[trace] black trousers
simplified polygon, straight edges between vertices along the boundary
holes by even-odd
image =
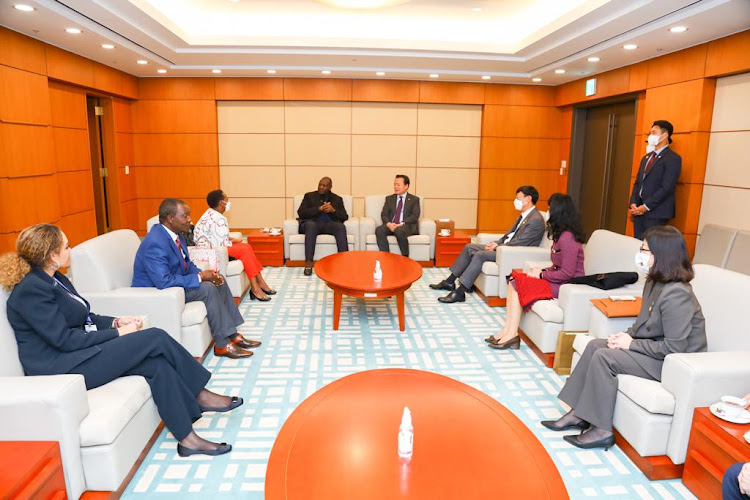
[[[205,281],[200,283],[199,289],[185,290],[185,301],[190,302],[199,300],[204,302],[207,312],[207,317],[212,336],[217,347],[224,348],[230,341],[230,337],[237,333],[237,327],[243,324],[244,320],[241,315],[226,282],[219,286]]]
[[[391,231],[385,224],[376,228],[375,234],[379,250],[385,252],[390,252],[387,236],[391,235],[395,235],[401,254],[407,258],[409,255],[409,249],[408,236],[413,234],[406,224],[396,228],[395,231]]]
[[[178,441],[184,439],[192,430],[192,423],[202,416],[196,397],[211,377],[211,373],[200,364],[175,340],[163,330],[156,328],[148,328],[99,344],[101,352],[73,368],[69,373],[84,375],[87,389],[99,387],[117,378],[130,375],[141,375],[145,378],[151,389],[152,396],[164,423]]]
[[[643,218],[647,216],[636,216],[632,217],[633,224],[634,228],[634,237],[642,240],[643,236],[647,229],[657,226],[661,226],[666,225],[669,220],[668,218]]]
[[[329,234],[335,237],[338,252],[346,252],[348,249],[347,235],[345,226],[342,222],[336,221],[325,221],[309,220],[302,224],[301,230],[305,235],[305,261],[312,261],[314,257],[316,241],[319,234]]]

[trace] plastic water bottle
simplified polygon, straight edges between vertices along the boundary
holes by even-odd
[[[383,275],[381,267],[380,262],[379,260],[376,260],[374,274],[373,272],[373,277],[376,282],[378,282],[382,281],[382,275]]]
[[[413,453],[413,430],[411,413],[408,407],[404,407],[404,409],[399,429],[398,440],[398,453],[400,458],[406,461],[410,461]]]

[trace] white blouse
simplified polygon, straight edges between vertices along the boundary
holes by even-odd
[[[232,246],[229,236],[229,227],[227,217],[210,207],[200,218],[194,228],[194,239],[196,247],[211,248],[223,246]]]

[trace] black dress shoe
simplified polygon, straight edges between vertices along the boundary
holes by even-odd
[[[569,435],[563,436],[564,440],[573,445],[579,448],[586,449],[599,448],[604,447],[606,452],[610,448],[615,445],[615,438],[614,434],[609,436],[595,441],[589,442],[582,442],[579,440],[580,434],[579,436]]]
[[[244,401],[242,397],[232,396],[230,404],[224,407],[208,407],[200,406],[200,412],[227,412],[232,410],[242,405]]]
[[[442,303],[446,303],[465,302],[465,293],[461,290],[455,290],[446,296],[438,298],[438,301]]]
[[[517,350],[520,348],[520,338],[521,337],[517,336],[507,341],[500,343],[499,339],[489,343],[488,346],[493,349],[504,350],[510,349]]]
[[[303,273],[306,276],[311,276],[312,274],[312,267],[305,267]]]
[[[455,290],[455,283],[450,283],[444,280],[439,283],[435,284],[431,284],[428,286],[432,289],[437,290],[444,290],[451,291]]]
[[[564,431],[574,429],[586,430],[590,427],[590,423],[582,420],[575,424],[563,426],[556,425],[559,420],[547,420],[545,421],[541,421],[541,424],[548,429],[555,431]]]
[[[270,301],[271,299],[272,298],[267,296],[263,297],[260,297],[255,295],[252,291],[253,290],[249,290],[248,292],[251,300],[257,300],[265,302],[266,301]]]
[[[261,287],[261,290],[267,295],[273,295],[277,294],[277,291],[273,289],[266,290]]]
[[[248,349],[258,347],[262,344],[260,341],[250,340],[245,338],[241,334],[237,334],[231,341],[231,343],[243,349]]]
[[[178,443],[177,448],[178,455],[181,457],[187,457],[193,455],[203,455],[216,456],[226,454],[232,450],[232,445],[225,443],[220,443],[218,449],[208,450],[204,450],[194,449],[188,448],[183,446]]]

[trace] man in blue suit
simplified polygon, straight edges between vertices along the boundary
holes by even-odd
[[[185,239],[182,235],[189,231],[191,222],[190,208],[184,201],[172,198],[164,199],[159,208],[159,218],[160,224],[154,225],[139,247],[134,264],[133,287],[154,287],[161,289],[172,287],[182,287],[185,291],[185,302],[201,300],[205,303],[208,321],[214,341],[214,355],[235,358],[245,358],[254,354],[246,349],[260,346],[260,342],[246,339],[236,330],[244,321],[235,304],[231,293],[222,276],[213,270],[202,271],[190,261]]]
[[[671,123],[665,120],[658,120],[653,123],[648,140],[647,155],[642,158],[631,195],[629,212],[632,217],[635,238],[641,239],[646,230],[654,226],[666,225],[669,219],[673,218],[675,214],[675,188],[681,172],[681,157],[668,147],[672,142],[673,127]]]

